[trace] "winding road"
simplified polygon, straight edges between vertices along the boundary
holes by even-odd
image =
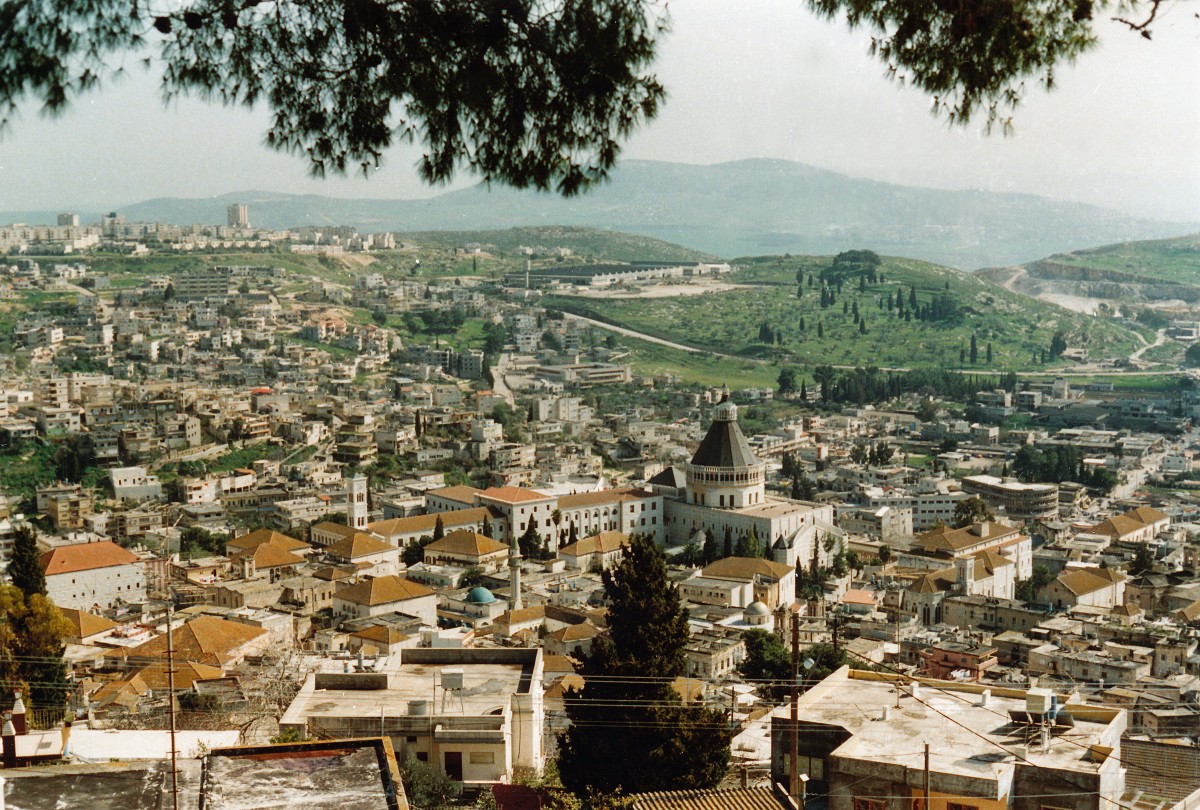
[[[667,340],[626,328],[576,314],[563,312],[564,317],[587,323],[595,327],[633,338],[690,353],[722,357],[740,361],[772,365],[767,360],[717,352]],[[1180,369],[1171,369],[1140,371],[1116,370],[1096,370],[1082,369],[1075,371],[1058,369],[1047,371],[1017,371],[1018,375],[1028,377],[1056,377],[1070,374],[1105,377],[1110,376],[1159,376],[1180,374]],[[1165,330],[1159,330],[1156,342],[1147,344],[1130,355],[1130,362],[1136,361],[1143,352],[1166,342]],[[880,367],[881,371],[905,372],[913,370],[908,367]],[[954,373],[967,374],[977,374],[981,372],[976,369],[951,369]],[[858,366],[832,364],[833,369],[852,369]]]

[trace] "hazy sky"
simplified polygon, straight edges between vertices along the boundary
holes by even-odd
[[[673,31],[661,42],[657,71],[670,95],[660,117],[629,140],[624,156],[705,164],[751,157],[785,158],[864,177],[916,185],[1018,191],[1089,202],[1156,218],[1200,221],[1200,21],[1191,2],[1165,5],[1149,42],[1110,23],[1102,25],[1102,45],[1058,73],[1058,89],[1048,94],[1033,86],[1016,116],[1016,136],[983,136],[979,125],[951,129],[928,113],[929,100],[918,91],[886,81],[881,65],[867,57],[868,34],[814,18],[798,0],[757,0],[747,4],[722,0],[677,0],[672,6]],[[84,97],[59,119],[45,119],[31,104],[0,143],[0,210],[111,208],[157,196],[200,197],[251,189],[348,197],[417,197],[439,192],[422,186],[413,169],[416,147],[394,149],[374,177],[312,180],[301,159],[275,153],[262,146],[267,119],[266,110],[229,109],[189,100],[165,107],[156,92],[153,75],[141,73]]]

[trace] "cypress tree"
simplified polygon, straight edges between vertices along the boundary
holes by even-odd
[[[34,594],[47,595],[45,576],[41,567],[36,545],[36,533],[30,526],[20,526],[14,534],[11,558],[7,568],[12,584],[23,592],[26,598]]]
[[[559,772],[565,787],[578,794],[714,788],[728,768],[730,735],[721,713],[683,704],[670,682],[687,671],[683,649],[688,639],[687,618],[676,587],[667,577],[665,558],[649,538],[634,534],[623,558],[601,574],[610,606],[607,619],[609,634],[596,639],[580,670],[586,685],[563,696],[571,726],[559,738]]]

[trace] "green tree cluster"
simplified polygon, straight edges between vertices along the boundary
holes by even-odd
[[[69,624],[46,594],[45,578],[39,561],[34,530],[24,525],[14,535],[12,555],[8,569],[12,585],[0,586],[0,682],[22,689],[29,697],[27,705],[35,709],[60,709],[65,706],[69,683],[64,655],[65,639],[70,632]]]
[[[827,364],[815,367],[812,376],[820,386],[822,401],[828,404],[852,403],[858,405],[894,399],[912,393],[928,396],[934,395],[949,400],[970,398],[977,391],[998,388],[1010,391],[1016,391],[1017,375],[1011,372],[997,375],[979,374],[959,374],[940,368],[913,369],[908,371],[884,371],[875,367],[848,369],[836,369]]]
[[[1119,481],[1116,473],[1104,467],[1091,468],[1084,463],[1082,453],[1073,445],[1066,444],[1036,448],[1026,444],[1018,450],[1012,462],[1012,473],[1024,482],[1053,482],[1074,481],[1095,490],[1105,493],[1110,492]]]
[[[1016,580],[1015,595],[1017,599],[1026,602],[1035,602],[1038,593],[1056,578],[1044,564],[1034,564],[1030,578]]]
[[[956,504],[953,515],[953,528],[964,528],[974,524],[994,520],[994,515],[982,499],[976,496],[962,500]]]

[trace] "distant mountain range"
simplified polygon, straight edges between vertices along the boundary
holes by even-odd
[[[758,159],[704,166],[633,160],[621,162],[609,183],[575,199],[482,185],[421,200],[339,199],[317,196],[245,191],[207,199],[158,198],[119,209],[128,220],[223,224],[228,203],[247,203],[252,224],[273,228],[341,224],[367,231],[493,230],[521,226],[578,225],[650,236],[723,257],[792,253],[827,254],[853,248],[868,248],[884,254],[923,259],[965,269],[1029,262],[1054,253],[1123,241],[1175,236],[1200,229],[1200,225],[1139,219],[1098,207],[1019,194],[925,189],[864,180],[794,162]]]

